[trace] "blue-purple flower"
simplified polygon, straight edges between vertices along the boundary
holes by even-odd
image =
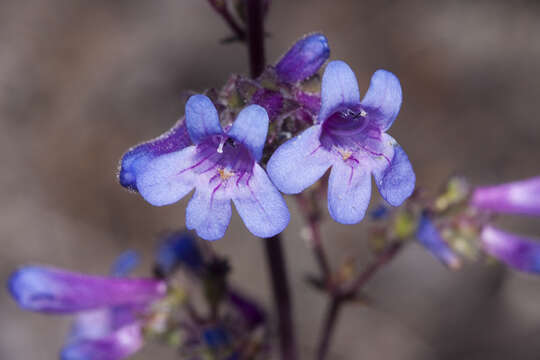
[[[499,185],[494,186],[480,187],[476,188],[473,193],[471,199],[471,204],[480,209],[503,213],[535,215],[540,215],[540,177],[536,177],[528,179]]]
[[[503,231],[492,226],[485,226],[481,232],[480,237],[483,248],[487,253],[508,265],[521,271],[535,273],[540,273],[540,239],[527,238],[519,235]]]
[[[363,219],[371,196],[371,173],[375,178],[377,187],[385,200],[393,206],[398,206],[413,193],[415,182],[415,175],[408,158],[404,151],[391,136],[385,133],[390,127],[397,116],[401,106],[402,94],[400,83],[396,76],[386,70],[379,70],[374,73],[367,93],[361,101],[356,77],[348,65],[341,61],[333,61],[328,64],[323,75],[321,93],[321,106],[318,117],[318,122],[299,135],[280,146],[272,156],[267,168],[270,177],[279,190],[287,194],[298,194],[317,181],[331,167],[328,190],[328,206],[331,216],[338,222],[346,224],[355,224]]]
[[[185,115],[187,132],[194,145],[188,146],[179,151],[162,154],[150,160],[140,169],[135,169],[136,186],[140,194],[152,205],[159,206],[171,204],[178,201],[195,188],[195,192],[187,207],[186,216],[186,226],[190,229],[195,229],[199,236],[208,240],[220,239],[224,234],[230,221],[232,199],[247,228],[255,235],[261,237],[270,237],[282,231],[289,222],[289,213],[283,198],[258,162],[261,158],[268,129],[268,116],[265,110],[257,105],[248,106],[240,112],[235,122],[225,132],[221,127],[217,110],[209,98],[203,95],[194,95],[187,102]]]
[[[13,297],[21,307],[28,310],[47,313],[76,314],[75,322],[67,342],[61,353],[62,360],[86,360],[90,359],[111,360],[123,359],[137,351],[143,343],[141,316],[147,311],[152,303],[164,297],[167,289],[165,282],[149,279],[91,276],[48,267],[28,266],[15,271],[10,277],[8,287]],[[133,263],[133,254],[127,254],[113,271],[118,275],[130,269]]]
[[[461,260],[454,252],[443,238],[435,225],[427,215],[422,215],[416,233],[416,237],[420,243],[445,265],[452,269],[458,269],[461,265]]]

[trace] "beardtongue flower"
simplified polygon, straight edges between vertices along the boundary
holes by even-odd
[[[184,117],[182,117],[171,129],[157,138],[151,140],[140,144],[131,148],[122,156],[119,167],[118,176],[119,183],[124,187],[132,191],[137,191],[136,180],[137,173],[140,173],[151,160],[159,156],[180,150],[192,144],[188,135]]]
[[[112,271],[116,277],[106,277],[90,276],[47,267],[32,266],[20,268],[9,278],[9,290],[20,306],[29,310],[48,313],[72,313],[76,315],[74,323],[66,344],[62,350],[60,357],[64,360],[84,360],[91,359],[114,360],[122,359],[136,352],[143,345],[142,324],[140,317],[153,302],[165,296],[166,286],[164,282],[148,279],[119,278],[125,275],[137,264],[137,255],[132,252],[126,252],[120,256]]]
[[[503,184],[494,186],[480,187],[476,188],[473,193],[471,199],[471,204],[480,209],[503,213],[520,214],[533,215],[540,216],[540,177],[536,177],[530,179]]]
[[[232,199],[247,228],[255,235],[261,237],[270,237],[282,231],[289,222],[289,213],[283,198],[271,182],[266,173],[257,161],[261,159],[268,128],[268,117],[266,111],[258,105],[251,105],[243,109],[229,129],[225,132],[221,127],[217,110],[209,98],[203,95],[193,95],[186,104],[186,125],[189,136],[194,145],[189,146],[179,151],[160,155],[149,161],[143,169],[135,175],[137,188],[145,200],[156,206],[168,205],[178,201],[195,188],[195,193],[186,210],[186,226],[190,229],[195,229],[199,236],[207,240],[216,240],[224,235],[230,221]]]
[[[511,233],[500,230],[489,225],[484,227],[480,235],[481,242],[484,250],[489,254],[504,263],[521,271],[533,273],[540,273],[540,239],[533,239],[524,237]]]
[[[420,243],[445,265],[452,269],[458,269],[461,265],[461,260],[453,251],[442,237],[438,230],[431,220],[427,215],[423,215],[420,220],[416,233],[416,237]]]
[[[323,75],[321,91],[321,106],[318,117],[318,123],[308,128],[301,134],[281,145],[270,158],[267,168],[270,177],[279,190],[287,194],[298,194],[314,183],[331,167],[328,190],[328,206],[330,214],[336,221],[345,224],[355,224],[363,219],[371,197],[371,173],[375,176],[376,183],[383,198],[391,205],[398,206],[413,193],[415,182],[415,175],[406,154],[393,138],[385,133],[389,129],[399,112],[402,98],[401,86],[396,76],[386,70],[379,70],[374,73],[367,93],[361,101],[356,77],[348,65],[341,61],[333,61],[328,64]]]
[[[291,48],[280,60],[275,67],[276,72],[281,81],[288,83],[296,83],[305,80],[314,75],[330,56],[330,50],[327,39],[323,34],[317,33],[306,36],[295,43]]]

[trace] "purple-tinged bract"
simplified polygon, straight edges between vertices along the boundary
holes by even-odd
[[[445,265],[452,269],[458,269],[461,265],[461,261],[457,255],[452,250],[443,238],[436,227],[428,216],[423,215],[419,223],[416,233],[416,237],[420,243]]]
[[[281,59],[276,66],[276,72],[281,81],[288,83],[296,83],[304,80],[314,75],[325,62],[329,58],[330,50],[327,39],[323,34],[317,33],[307,36],[297,41],[285,55]]]
[[[137,279],[91,276],[48,267],[28,266],[17,270],[10,277],[8,286],[13,297],[21,307],[33,311],[57,313],[69,313],[109,306],[124,305],[142,305],[160,298],[166,293],[166,283],[150,279]]]
[[[506,213],[510,213],[532,215],[540,216],[540,177],[536,177],[530,179],[503,184],[495,186],[479,187],[474,190],[471,199],[471,204],[478,208],[495,212]]]
[[[186,120],[187,132],[194,145],[185,148],[179,151],[161,155],[150,161],[136,176],[138,191],[151,205],[160,206],[171,204],[181,199],[195,188],[195,192],[186,209],[186,225],[188,229],[195,229],[199,236],[207,240],[216,240],[223,236],[230,221],[232,199],[247,228],[255,235],[261,237],[270,237],[282,231],[289,222],[289,213],[283,198],[258,162],[261,158],[268,129],[268,116],[265,110],[257,105],[250,105],[242,110],[230,128],[226,132],[221,127],[217,110],[209,98],[203,95],[193,95],[186,104]]]
[[[540,273],[540,239],[533,239],[524,237],[503,231],[492,226],[485,226],[482,231],[480,237],[484,250],[489,254],[504,263],[520,271],[535,273]]]
[[[415,182],[415,175],[406,154],[393,138],[385,133],[396,118],[401,106],[402,95],[400,83],[396,76],[386,70],[379,70],[374,73],[367,93],[361,101],[356,77],[348,65],[341,61],[333,61],[328,64],[323,75],[321,93],[321,106],[318,117],[318,122],[299,135],[280,146],[271,157],[267,169],[270,177],[279,190],[287,194],[298,194],[317,181],[331,166],[328,191],[328,206],[331,216],[338,222],[346,224],[355,224],[363,219],[371,197],[371,173],[375,176],[376,184],[383,198],[391,205],[398,206],[413,193]]]

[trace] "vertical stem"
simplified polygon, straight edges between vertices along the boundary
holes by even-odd
[[[295,335],[294,337],[292,314],[292,306],[284,256],[280,234],[271,238],[263,239],[265,246],[266,254],[272,285],[274,299],[278,317],[278,328],[280,340],[280,351],[282,360],[295,360],[296,356]],[[247,17],[247,33],[249,60],[251,77],[255,78],[261,74],[265,66],[264,43],[263,5],[261,0],[246,0]]]
[[[264,20],[263,5],[261,0],[245,0],[248,17],[247,22],[247,34],[249,58],[251,75],[252,79],[258,77],[264,69],[265,64],[264,43]]]
[[[293,329],[292,310],[292,306],[287,275],[285,262],[280,235],[277,235],[271,238],[264,239],[267,260],[269,268],[273,291],[274,299],[276,306],[278,317],[278,331],[280,339],[280,351],[282,360],[292,360],[296,359],[296,355],[295,338]]]
[[[344,300],[338,296],[332,296],[328,307],[326,312],[323,326],[319,344],[317,350],[316,356],[317,360],[324,360],[328,352],[331,339],[338,317],[340,310]]]

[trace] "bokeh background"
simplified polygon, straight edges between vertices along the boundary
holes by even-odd
[[[127,247],[143,252],[146,260],[139,273],[148,272],[157,234],[164,230],[183,227],[186,201],[163,208],[153,208],[137,196],[124,191],[115,180],[118,159],[129,146],[162,133],[183,113],[183,91],[222,85],[231,72],[247,73],[246,49],[240,44],[222,45],[218,40],[229,35],[229,30],[204,0],[50,0],[4,1],[0,2],[0,281],[4,284],[10,271],[25,263],[44,263],[103,275],[116,255]],[[418,185],[434,191],[453,173],[464,174],[475,184],[496,183],[540,174],[540,118],[538,113],[540,92],[540,7],[538,1],[382,1],[274,0],[268,19],[267,59],[274,62],[300,35],[320,30],[329,37],[333,59],[345,59],[356,72],[363,92],[373,71],[381,67],[398,74],[404,89],[404,103],[399,117],[390,132],[406,149],[417,173]],[[459,272],[449,272],[417,245],[410,245],[399,258],[370,282],[368,289],[375,303],[370,307],[348,306],[342,314],[331,351],[331,359],[539,359],[540,354],[540,277],[520,274],[500,267],[472,263]],[[22,312],[3,289],[0,293],[0,358],[8,360],[55,359],[69,326],[69,319]],[[324,297],[310,289],[301,278],[316,266],[300,234],[302,223],[295,202],[289,201],[294,216],[284,235],[296,311],[295,318],[303,360],[311,358],[325,303]],[[226,237],[211,245],[218,251],[229,256],[234,268],[232,280],[271,307],[261,242],[246,231],[236,214]],[[352,253],[359,254],[360,263],[368,259],[364,225],[339,226],[327,220],[323,230],[334,265]],[[507,217],[501,221],[505,228],[540,237],[538,220]],[[175,359],[171,350],[151,344],[133,359]]]

